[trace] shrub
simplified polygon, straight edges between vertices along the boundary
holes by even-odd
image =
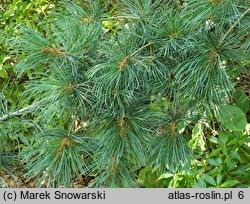
[[[235,71],[247,69],[249,61],[249,38],[248,34],[249,22],[249,6],[245,0],[230,1],[189,0],[185,1],[122,0],[116,3],[114,7],[108,3],[93,1],[88,8],[78,6],[67,1],[63,4],[68,11],[55,14],[54,20],[44,34],[26,26],[22,28],[21,37],[16,40],[16,49],[25,56],[15,67],[20,76],[30,71],[32,75],[26,83],[24,95],[26,99],[23,104],[33,102],[24,112],[29,112],[40,127],[40,131],[34,131],[22,151],[23,162],[27,170],[26,176],[36,180],[38,186],[66,187],[72,185],[72,180],[82,174],[94,176],[94,181],[90,186],[101,187],[135,187],[139,185],[137,175],[143,167],[151,168],[161,174],[167,172],[173,175],[191,169],[193,158],[197,159],[197,151],[209,151],[212,147],[201,146],[203,138],[195,135],[190,139],[190,132],[196,123],[207,124],[207,135],[211,135],[216,129],[242,133],[246,130],[247,119],[245,113],[239,108],[232,104],[235,87]],[[204,179],[214,187],[214,178],[204,170]],[[238,157],[237,149],[232,148],[231,157]],[[220,160],[228,161],[222,154]],[[214,159],[210,154],[208,162]],[[235,166],[240,165],[236,160]]]

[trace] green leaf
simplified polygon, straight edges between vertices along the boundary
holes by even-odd
[[[238,180],[229,180],[220,185],[221,188],[225,188],[232,187],[240,183]]]
[[[218,138],[218,140],[219,144],[224,145],[225,145],[228,140],[228,136],[226,132],[220,132]]]
[[[226,128],[232,131],[237,131],[244,130],[246,126],[247,122],[247,119],[243,111],[239,108],[235,106],[229,105],[225,105],[220,108],[218,118],[222,125]]]
[[[228,153],[228,148],[227,147],[223,147],[222,152],[223,154],[227,155]]]
[[[184,121],[180,121],[182,122],[177,123],[177,127],[179,134],[182,134],[185,130],[186,125]]]
[[[221,148],[214,149],[209,155],[210,157],[217,156],[219,154],[220,154],[223,149],[223,147],[219,147]]]
[[[250,163],[250,147],[249,147],[245,144],[239,148],[238,151],[238,152],[240,156],[242,161],[246,161],[244,162]]]
[[[233,175],[235,175],[246,178],[246,177],[250,179],[250,177],[247,175],[250,175],[249,169],[250,167],[250,163],[249,163],[245,165],[242,165],[237,168],[233,171],[229,172]]]
[[[2,61],[2,63],[4,63],[8,60],[12,58],[8,56],[5,56]]]
[[[158,179],[159,180],[168,178],[173,177],[173,174],[169,173],[164,173],[166,174],[162,174]]]
[[[7,80],[8,76],[8,72],[4,69],[0,69],[0,77],[2,78],[6,78]]]
[[[202,151],[202,152],[205,151],[206,148],[205,147],[204,135],[201,123],[197,123],[193,129],[192,132],[192,138],[189,142],[189,145],[194,149],[196,149]]]
[[[231,171],[235,169],[237,164],[237,161],[236,160],[232,160],[232,158],[229,158],[230,160],[226,162],[226,164],[228,171]]]
[[[235,159],[240,160],[241,160],[241,158],[238,152],[233,150],[231,150],[231,154]]]
[[[216,178],[216,182],[218,186],[221,182],[222,178],[223,178],[221,174],[217,174]]]
[[[249,110],[249,105],[250,103],[248,97],[243,91],[240,91],[236,93],[236,101],[235,105],[238,107],[245,113]]]
[[[196,183],[192,185],[192,188],[206,188],[206,182],[204,181],[205,180],[200,177]]]
[[[213,137],[209,137],[208,140],[213,143],[218,144],[218,139],[216,137],[212,136]]]
[[[203,174],[202,176],[206,182],[214,186],[216,186],[216,183],[214,179],[210,176],[206,174]]]
[[[219,157],[215,159],[208,159],[208,163],[213,166],[220,166],[222,163],[222,159]]]

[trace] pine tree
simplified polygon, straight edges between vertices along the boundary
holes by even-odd
[[[137,173],[142,167],[149,166],[160,172],[168,171],[175,172],[189,169],[192,153],[188,145],[189,138],[185,132],[181,131],[183,124],[191,125],[200,120],[217,120],[220,109],[230,102],[234,87],[232,72],[237,65],[245,68],[245,63],[249,58],[249,1],[243,0],[130,0],[123,0],[116,2],[91,1],[84,8],[67,1],[63,3],[67,11],[55,13],[54,20],[44,34],[22,25],[22,36],[14,41],[17,51],[25,56],[15,67],[20,78],[30,71],[34,77],[26,82],[23,105],[34,102],[19,114],[30,112],[38,122],[39,127],[28,140],[21,153],[26,171],[27,178],[37,180],[37,186],[42,186],[45,180],[48,187],[70,186],[73,179],[81,175],[93,175],[95,179],[91,186],[98,187],[137,187]]]

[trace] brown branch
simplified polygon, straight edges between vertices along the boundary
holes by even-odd
[[[123,60],[118,63],[118,66],[119,70],[122,70],[123,66],[127,63],[130,58],[130,55],[129,55],[127,56],[123,59]]]
[[[72,144],[72,143],[70,139],[69,135],[68,135],[64,138],[63,138],[57,151],[59,153],[61,153],[63,148],[66,146],[71,146]]]
[[[122,118],[119,122],[119,124],[118,124],[120,129],[119,130],[119,134],[120,138],[123,138],[125,134],[125,122],[127,122],[123,119]]]
[[[123,70],[122,69],[127,62],[131,59],[133,59],[135,62],[136,60],[137,59],[133,58],[132,57],[145,48],[153,44],[151,43],[149,43],[145,45],[140,48],[131,54],[127,56],[122,60],[118,63],[118,66],[119,70]]]
[[[45,47],[43,48],[41,48],[41,52],[48,54],[61,55],[65,55],[65,51],[64,53],[60,48],[55,47],[51,48]]]

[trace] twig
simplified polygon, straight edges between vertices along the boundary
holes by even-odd
[[[140,64],[146,68],[148,68],[143,62],[135,58],[131,57],[130,59]]]
[[[0,8],[2,11],[6,11],[5,10],[0,4]]]
[[[19,116],[23,114],[28,111],[32,110],[33,109],[37,106],[37,103],[35,103],[29,106],[14,112],[9,114],[3,115],[5,116],[0,117],[0,121],[8,120],[9,119],[14,117]]]
[[[129,59],[133,58],[134,61],[136,61],[136,59],[132,57],[142,50],[147,47],[153,44],[151,42],[147,44],[143,46],[131,54],[125,57],[123,60],[118,63],[118,67],[121,71],[123,67],[126,63],[127,63]]]
[[[130,53],[130,57],[132,57],[139,52],[145,48],[153,44],[151,42],[143,46],[131,54]]]

